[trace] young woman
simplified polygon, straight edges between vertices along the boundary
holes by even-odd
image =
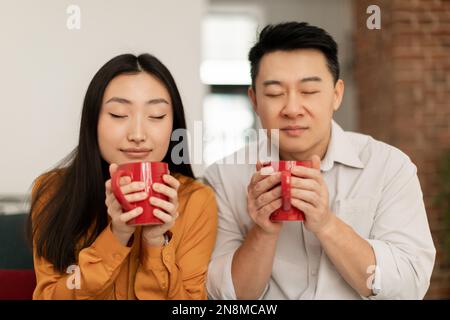
[[[84,101],[78,147],[54,169],[38,178],[33,187],[30,217],[28,225],[34,251],[34,261],[37,283],[33,299],[206,299],[205,281],[208,263],[215,241],[217,221],[217,209],[214,194],[210,188],[196,181],[189,164],[173,164],[172,151],[177,142],[171,140],[172,131],[186,128],[183,105],[176,85],[168,69],[156,58],[148,54],[137,56],[127,54],[114,57],[98,71],[89,85]],[[164,184],[153,184],[154,190],[168,196],[169,202],[150,197],[149,201],[160,209],[153,211],[165,224],[137,227],[128,225],[127,221],[141,214],[140,209],[124,212],[111,190],[111,177],[120,163],[162,160],[169,164],[170,175],[164,175]],[[128,177],[121,177],[121,189],[128,201],[139,201],[147,197],[142,187]]]

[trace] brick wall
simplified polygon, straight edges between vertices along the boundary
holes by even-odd
[[[354,0],[355,27],[354,40],[354,63],[355,77],[358,93],[359,131],[395,146],[408,154],[417,166],[434,241],[437,248],[437,258],[429,290],[426,299],[435,299],[450,298],[450,263],[444,259],[444,253],[442,234],[450,229],[444,224],[443,215],[432,203],[437,191],[437,164],[446,149],[450,148],[450,0]],[[381,8],[381,30],[370,30],[366,27],[367,7],[374,4]]]

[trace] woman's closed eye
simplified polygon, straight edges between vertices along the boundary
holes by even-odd
[[[166,115],[167,114],[162,114],[164,115],[156,116],[157,115],[153,116],[149,116],[149,118],[154,119],[160,120],[164,118]]]
[[[128,116],[126,115],[121,115],[110,113],[109,114],[114,118],[125,118]]]

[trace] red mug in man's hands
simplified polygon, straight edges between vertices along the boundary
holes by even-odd
[[[295,166],[303,166],[311,168],[312,166],[312,161],[286,161],[282,160],[280,161],[273,161],[263,164],[263,167],[272,167],[274,172],[281,172],[282,207],[274,211],[271,215],[270,219],[273,221],[304,221],[305,217],[304,213],[300,210],[291,205],[291,169]]]
[[[163,180],[163,175],[169,174],[168,164],[163,162],[137,162],[133,163],[128,163],[120,165],[112,177],[111,182],[112,190],[117,200],[125,211],[130,211],[137,207],[143,207],[143,213],[126,223],[130,225],[141,225],[164,224],[161,220],[154,216],[153,211],[156,207],[150,204],[149,197],[156,197],[168,201],[168,197],[153,190],[152,186],[154,182],[165,184]],[[144,182],[145,186],[143,191],[147,193],[148,197],[143,200],[129,203],[121,191],[119,183],[120,178],[124,176],[129,176],[132,182],[136,181],[140,181]]]

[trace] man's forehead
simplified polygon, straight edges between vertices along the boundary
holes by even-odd
[[[332,76],[328,68],[325,56],[318,50],[306,50],[287,51],[278,51],[267,54],[261,59],[259,68],[258,77],[260,81],[265,84],[273,83],[273,81],[281,81],[287,78],[304,83],[312,81],[320,81]]]

